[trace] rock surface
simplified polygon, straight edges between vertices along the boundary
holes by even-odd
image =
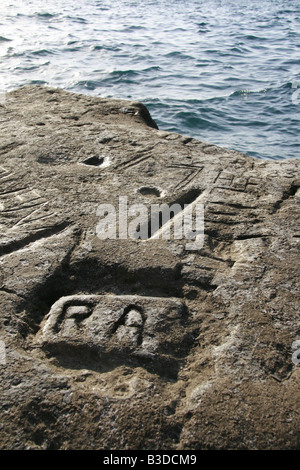
[[[293,343],[300,338],[299,308],[300,160],[262,161],[188,137],[159,130],[144,106],[139,103],[90,97],[39,86],[27,86],[7,94],[5,105],[0,107],[0,228],[0,356],[1,396],[0,448],[5,449],[187,449],[299,449],[299,389],[300,365],[292,361]],[[185,239],[100,239],[97,233],[99,204],[109,203],[118,208],[119,196],[128,197],[128,204],[205,204],[205,244],[199,249],[187,250]]]

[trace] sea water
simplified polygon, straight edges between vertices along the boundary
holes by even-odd
[[[300,157],[299,122],[300,118],[300,0],[155,0],[47,0],[1,0],[0,11],[0,92],[8,91],[26,84],[40,84],[63,88],[70,91],[98,96],[142,101],[148,108],[160,129],[188,135],[204,141],[240,151],[260,159],[284,159]]]

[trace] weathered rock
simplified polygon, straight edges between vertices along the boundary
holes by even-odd
[[[300,339],[299,306],[300,160],[261,161],[184,136],[158,130],[145,107],[139,103],[89,97],[38,86],[28,86],[7,94],[5,106],[0,107],[0,207],[1,211],[0,272],[0,342],[1,406],[0,447],[7,449],[299,449],[299,365],[292,358],[294,342]],[[187,251],[187,239],[123,239],[101,240],[97,232],[100,204],[119,206],[119,196],[128,197],[128,204],[205,204],[204,246]]]

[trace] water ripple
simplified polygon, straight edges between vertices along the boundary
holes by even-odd
[[[298,0],[284,0],[252,2],[244,0],[215,0],[182,2],[184,0],[146,0],[142,2],[123,0],[96,0],[53,2],[22,0],[22,7],[17,0],[2,0],[0,27],[0,92],[33,83],[61,87],[71,91],[99,96],[139,100],[146,104],[161,129],[182,133],[212,143],[244,152],[258,158],[279,159],[299,157],[300,85],[299,37],[300,5]]]

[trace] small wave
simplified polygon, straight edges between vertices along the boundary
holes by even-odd
[[[173,33],[174,32],[180,32],[185,33],[186,31],[184,28],[180,27],[176,27],[174,29],[173,27],[170,31]]]
[[[108,11],[109,9],[109,8],[102,5],[102,1],[100,4],[100,2],[96,2],[95,6],[96,6],[98,10],[103,11]]]
[[[79,81],[74,84],[75,89],[76,88],[79,87],[79,89],[95,90],[97,88],[101,86],[101,81],[99,80],[82,80],[84,81]]]
[[[119,77],[131,77],[136,76],[140,73],[138,71],[132,70],[112,70],[111,73],[112,76]]]
[[[54,52],[47,49],[43,49],[39,50],[31,52],[31,55],[36,56],[40,56],[53,55],[54,53]]]
[[[172,52],[165,54],[164,57],[169,58],[175,58],[184,59],[195,60],[195,58],[189,55],[183,53],[179,51],[172,51]]]
[[[256,94],[258,95],[271,93],[275,96],[277,96],[282,92],[289,90],[293,87],[293,84],[297,81],[295,78],[295,81],[289,81],[281,84],[277,84],[273,86],[270,86],[262,88],[252,89],[253,90],[248,89],[244,89],[236,90],[230,94],[230,97],[234,97],[236,96],[238,97],[242,95],[250,95]],[[300,84],[300,79],[299,82]]]
[[[94,51],[98,51],[105,50],[110,51],[117,52],[121,51],[121,48],[115,45],[96,45],[92,47],[93,52]]]
[[[241,90],[237,90],[229,94],[230,97],[241,97],[249,95],[250,93],[254,93],[255,92],[248,90],[250,89],[239,89]]]
[[[198,113],[192,112],[181,111],[175,114],[176,120],[180,121],[187,127],[193,129],[197,128],[198,129],[203,129],[207,130],[208,129],[216,131],[219,131],[223,129],[223,126],[220,124],[218,124],[216,119],[212,120],[206,119],[204,117],[200,117]]]
[[[11,54],[8,54],[9,57],[19,58],[23,58],[22,57],[27,59],[31,57],[41,57],[45,56],[54,55],[55,53],[56,52],[45,49],[40,49],[42,50],[31,51],[15,52]]]
[[[63,48],[63,51],[68,52],[73,52],[82,51],[82,46],[76,46],[72,47],[67,47]]]
[[[249,51],[249,49],[247,47],[243,46],[235,46],[230,49],[230,52],[241,54],[245,54],[244,53]]]
[[[66,18],[72,20],[74,22],[85,24],[89,23],[88,22],[85,18],[80,17],[76,17],[68,15],[67,17],[66,15]]]
[[[46,19],[50,19],[54,18],[58,16],[57,14],[52,14],[47,12],[43,13],[38,12],[34,14],[36,15],[35,16],[39,18]]]
[[[296,14],[300,12],[298,10],[288,9],[281,9],[283,10],[279,10],[278,13],[279,14],[293,13],[297,13]]]
[[[242,38],[250,41],[267,41],[267,38],[259,36],[251,35],[252,34],[248,35],[250,34],[247,35]]]
[[[138,30],[147,29],[143,26],[137,25],[130,25],[132,26],[128,26],[122,29],[121,32],[128,32]]]
[[[26,83],[29,85],[47,85],[47,82],[42,80],[30,80]]]
[[[198,28],[199,28],[198,31],[200,33],[205,33],[210,31],[208,23],[204,22],[201,22],[197,24]]]
[[[21,73],[25,71],[32,71],[41,69],[41,67],[45,67],[49,65],[51,63],[48,61],[42,64],[31,65],[25,66],[20,65],[16,67],[15,66],[15,71],[19,73],[19,72]]]
[[[299,60],[298,58],[296,59],[289,59],[285,61],[284,60],[284,65],[295,65],[299,66]]]
[[[127,70],[129,71],[116,71],[112,72],[112,74],[104,79],[104,82],[108,83],[110,87],[117,84],[121,84],[121,86],[128,84],[133,84],[136,86],[139,82],[139,72],[131,70]]]
[[[13,40],[2,36],[0,36],[0,42],[10,42]]]
[[[163,69],[159,66],[152,66],[150,67],[149,67],[139,70],[139,73],[146,73],[154,71],[159,71]]]

